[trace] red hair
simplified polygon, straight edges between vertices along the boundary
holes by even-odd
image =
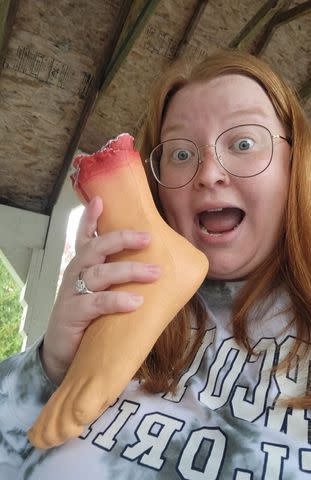
[[[146,158],[154,147],[160,142],[161,127],[167,106],[174,94],[186,85],[197,82],[208,81],[220,75],[229,74],[238,74],[245,75],[253,79],[261,85],[270,99],[279,118],[292,142],[292,151],[290,184],[282,231],[277,245],[269,257],[248,278],[233,307],[232,319],[234,335],[237,341],[251,351],[248,336],[248,318],[261,319],[260,313],[256,307],[282,285],[287,291],[292,301],[292,315],[297,334],[296,345],[284,363],[289,364],[301,345],[301,341],[305,342],[307,353],[311,335],[311,164],[311,134],[310,125],[294,92],[269,65],[254,56],[236,51],[225,51],[207,58],[199,64],[192,65],[186,60],[181,60],[171,66],[159,80],[156,85],[151,100],[149,110],[139,145],[142,158]],[[144,380],[145,387],[151,391],[173,390],[182,371],[193,357],[204,333],[204,308],[196,295],[176,317],[159,339],[153,350],[139,371],[139,377]],[[311,397],[307,391],[306,396],[290,400],[289,405],[307,408],[311,406]],[[146,169],[147,175],[154,198],[161,213],[161,208],[156,183],[150,171]],[[194,315],[198,323],[198,329],[193,343],[190,342],[190,315]]]

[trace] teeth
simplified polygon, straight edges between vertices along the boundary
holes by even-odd
[[[199,224],[200,228],[203,233],[208,235],[211,236],[217,237],[221,235],[223,234],[221,233],[217,233],[209,232],[205,227],[205,226],[200,223]],[[219,212],[223,211],[223,208],[219,207],[220,208],[212,208],[207,210],[207,212]]]
[[[214,237],[222,235],[222,233],[212,233],[207,230],[202,224],[199,224],[201,231],[206,234],[212,236],[216,236]]]
[[[217,233],[209,232],[206,228],[205,226],[200,223],[199,224],[200,230],[205,234],[212,236],[217,237],[223,234],[221,233],[223,232]],[[234,230],[240,225],[238,224],[234,226],[232,230]]]

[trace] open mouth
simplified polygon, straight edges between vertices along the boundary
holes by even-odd
[[[235,229],[240,225],[244,218],[245,214],[243,210],[233,207],[228,208],[219,208],[211,209],[198,213],[198,221],[200,229],[204,234],[219,236],[225,233],[227,233]]]

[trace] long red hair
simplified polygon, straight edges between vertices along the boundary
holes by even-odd
[[[310,125],[294,92],[267,63],[249,54],[231,50],[222,52],[207,58],[199,64],[192,65],[189,60],[181,60],[172,65],[158,81],[153,92],[143,132],[137,144],[143,158],[147,158],[152,149],[160,142],[161,125],[169,102],[173,95],[184,86],[196,82],[206,81],[224,74],[242,74],[254,79],[262,86],[269,97],[279,118],[292,142],[292,153],[290,183],[282,233],[274,250],[268,258],[250,275],[234,305],[232,317],[233,330],[236,340],[251,351],[248,336],[248,319],[251,312],[256,321],[255,306],[283,285],[291,298],[293,322],[297,333],[297,340],[293,350],[286,360],[287,365],[296,353],[302,341],[308,346],[310,343],[311,333],[311,132]],[[196,294],[164,332],[138,373],[148,391],[173,391],[183,370],[192,359],[203,336],[205,319],[204,308]],[[156,204],[161,214],[161,209],[156,182],[147,167],[146,172]],[[306,396],[294,399],[288,403],[293,406],[311,407],[311,396],[306,391]],[[190,341],[190,318],[193,314],[197,320],[198,326],[194,341]],[[261,318],[257,308],[258,322]]]

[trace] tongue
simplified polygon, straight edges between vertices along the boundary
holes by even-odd
[[[240,223],[243,217],[243,211],[237,208],[226,208],[220,211],[210,212],[205,211],[205,212],[200,213],[199,218],[200,224],[204,226],[208,232],[213,233],[219,233],[226,232],[231,230]]]

